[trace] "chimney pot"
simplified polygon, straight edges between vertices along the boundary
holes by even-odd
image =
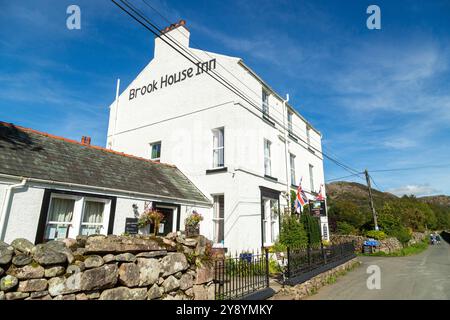
[[[91,144],[91,137],[86,136],[82,136],[81,141],[82,144],[89,145]]]

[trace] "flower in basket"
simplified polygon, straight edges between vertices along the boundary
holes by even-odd
[[[194,210],[185,220],[185,224],[186,226],[197,227],[202,220],[203,222],[203,216],[196,211]]]
[[[149,208],[148,207],[141,215],[138,220],[138,226],[140,227],[144,227],[150,224],[154,224],[154,234],[155,236],[159,226],[159,225],[164,216],[162,213],[156,210]]]

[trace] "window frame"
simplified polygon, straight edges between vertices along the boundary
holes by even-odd
[[[78,234],[81,235],[82,226],[85,225],[97,225],[102,227],[99,229],[107,229],[108,224],[105,223],[105,219],[107,214],[108,214],[108,205],[110,201],[111,200],[92,197],[84,197],[83,202],[83,209],[81,213],[81,218],[80,220]],[[86,211],[85,210],[87,201],[88,202],[92,202],[103,203],[104,207],[103,206],[102,218],[102,222],[100,223],[87,223],[83,222],[85,215]],[[101,234],[103,233],[98,233]]]
[[[151,143],[150,144],[150,159],[153,161],[161,162],[162,145],[162,141],[156,141]],[[153,147],[159,145],[159,157],[153,158]]]
[[[100,202],[104,204],[102,216],[102,223],[97,225],[101,225],[101,230],[100,234],[108,235],[109,224],[111,217],[111,210],[113,199],[111,198],[105,198],[95,197],[95,195],[86,195],[70,194],[55,192],[51,192],[48,203],[48,207],[46,210],[46,216],[43,231],[43,240],[47,241],[65,239],[63,238],[55,238],[51,239],[47,238],[47,229],[50,224],[63,225],[68,225],[68,229],[65,238],[76,238],[77,235],[81,235],[82,224],[89,225],[93,225],[89,223],[83,223],[83,220],[85,212],[85,206],[86,202]],[[62,222],[64,223],[49,220],[50,218],[50,211],[52,207],[52,203],[53,199],[58,199],[73,200],[74,204],[71,222]]]
[[[311,145],[311,128],[308,124],[306,127],[306,132],[307,144],[309,148]]]
[[[293,115],[294,113],[292,111],[288,110],[287,113],[288,130],[289,135],[290,134],[293,134]]]
[[[262,196],[261,198],[263,210],[262,225],[262,236],[263,246],[267,247],[273,245],[276,241],[279,236],[279,214],[274,214],[273,210],[275,206],[277,211],[279,210],[279,200],[268,196]]]
[[[289,152],[290,160],[290,175],[291,185],[296,185],[296,179],[295,164],[295,160],[296,156],[294,154],[290,153]]]
[[[212,168],[215,169],[224,168],[225,166],[225,127],[218,127],[220,128],[216,128],[212,129],[213,138],[212,151],[212,158],[213,156],[212,163]],[[218,144],[217,148],[214,144],[215,136],[218,132],[220,133],[221,131],[222,137],[222,146],[220,146],[220,134],[217,138]],[[216,159],[215,158],[216,152],[217,151],[218,157],[217,166],[215,163]],[[222,154],[222,159],[220,159],[220,154]],[[222,153],[220,153],[220,150],[222,150]],[[222,160],[222,163],[220,163],[220,160]]]
[[[314,189],[314,166],[311,164],[309,164],[309,170],[310,186],[310,190],[311,192],[315,192]]]
[[[270,94],[268,90],[266,90],[263,86],[262,91],[262,111],[263,115],[268,116],[269,116],[269,98]]]
[[[223,194],[212,194],[213,200],[213,216],[212,220],[213,222],[213,234],[212,236],[213,240],[213,244],[216,246],[224,246],[225,241],[225,195]],[[216,201],[216,199],[220,199],[220,197],[222,197],[223,205],[223,216],[221,219],[220,214],[220,201]],[[222,235],[222,239],[217,239],[220,234],[220,229],[222,229]],[[219,230],[218,234],[216,234],[216,230]],[[222,228],[221,227],[222,224]]]
[[[270,140],[266,139],[264,139],[264,175],[267,176],[272,176],[272,168],[271,149],[272,143]],[[267,147],[268,152],[268,156],[267,157],[266,150],[266,145],[268,148]],[[268,166],[267,168],[267,164],[268,162]],[[268,171],[267,169],[268,167]]]
[[[45,222],[44,233],[44,241],[58,240],[67,238],[71,235],[69,235],[70,229],[72,227],[73,221],[75,217],[75,213],[77,206],[77,202],[81,200],[81,197],[76,196],[72,195],[60,194],[51,194],[50,197],[49,204],[47,209],[47,213]],[[53,199],[55,199],[70,200],[74,202],[73,207],[72,218],[70,222],[62,222],[54,221],[50,220],[51,214],[50,210],[52,209],[52,203]],[[49,225],[56,225],[58,228],[58,225],[65,225],[67,226],[66,237],[64,238],[52,238],[54,239],[47,238],[47,232]]]

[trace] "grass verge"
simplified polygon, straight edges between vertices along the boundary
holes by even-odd
[[[414,255],[418,254],[424,251],[428,248],[428,241],[424,241],[404,248],[398,251],[391,253],[380,252],[376,252],[372,254],[358,253],[358,256],[366,256],[387,257],[398,257]]]

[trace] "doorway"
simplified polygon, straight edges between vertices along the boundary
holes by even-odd
[[[161,236],[166,236],[168,233],[173,232],[177,230],[177,225],[174,225],[174,216],[177,215],[177,207],[173,207],[160,205],[156,204],[155,209],[163,214],[164,218],[161,221],[158,229],[156,235]],[[150,234],[153,234],[154,230],[154,226],[152,223],[150,226]]]

